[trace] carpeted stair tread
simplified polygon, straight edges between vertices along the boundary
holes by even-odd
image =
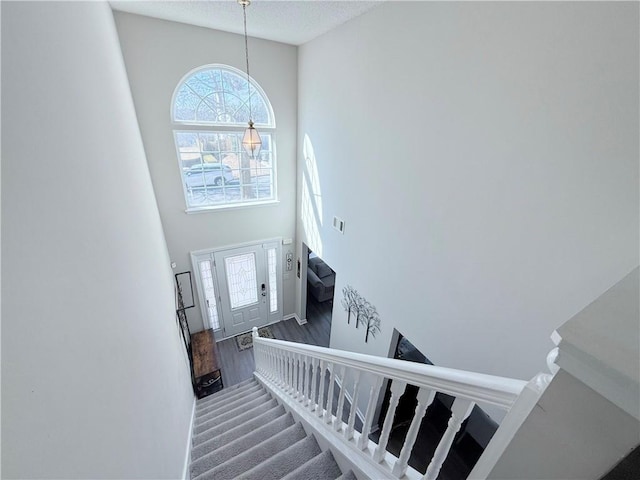
[[[242,474],[240,478],[244,480],[253,480],[280,479],[297,468],[300,464],[305,463],[310,460],[321,452],[317,442],[313,436],[308,436],[295,443],[291,442],[289,447],[272,456],[267,460]]]
[[[281,479],[284,480],[334,480],[339,477],[342,473],[335,460],[330,450],[328,450],[318,455],[297,468]]]
[[[252,377],[244,381],[239,383],[232,386],[226,386],[221,390],[213,394],[198,400],[197,401],[196,406],[199,407],[205,404],[210,403],[231,394],[233,394],[242,389],[246,387],[258,384],[255,378]]]
[[[278,404],[274,399],[271,408],[248,419],[244,422],[218,435],[203,441],[192,447],[191,456],[194,461],[212,451],[222,447],[274,420],[286,414],[284,407]]]
[[[239,390],[234,393],[224,397],[215,402],[203,406],[198,410],[196,412],[196,418],[199,418],[217,410],[221,407],[234,402],[258,391],[264,391],[264,389],[259,383]]]
[[[191,479],[209,470],[214,468],[232,458],[243,453],[249,449],[273,437],[295,423],[291,414],[287,413],[239,438],[225,445],[202,456],[191,463]]]
[[[245,395],[242,395],[238,398],[232,401],[219,405],[215,408],[202,414],[197,414],[194,420],[194,426],[198,426],[206,422],[222,415],[226,415],[231,411],[244,404],[246,404],[256,399],[269,394],[262,387]]]
[[[351,471],[353,470],[349,470],[349,471],[336,478],[336,480],[357,480],[357,478],[353,472]]]
[[[233,395],[237,395],[238,393],[260,384],[253,378],[241,383],[230,387],[226,387],[219,391],[196,401],[196,412],[211,405],[218,403],[226,398]]]
[[[219,424],[201,433],[193,435],[193,440],[192,444],[195,446],[200,444],[238,426],[271,409],[277,406],[277,402],[274,398],[269,401],[261,404],[237,416]]]
[[[263,391],[259,397],[253,398],[248,401],[241,399],[235,402],[232,409],[226,411],[224,415],[216,416],[199,424],[194,426],[194,432],[196,436],[223,423],[225,423],[242,414],[247,411],[259,406],[267,402],[271,398],[270,394],[265,391]]]
[[[257,381],[253,377],[251,379],[233,386],[224,388],[220,391],[208,396],[201,399],[197,400],[196,405],[196,412],[206,406],[214,404],[227,397],[231,395],[235,395],[239,392],[245,389],[258,385]]]
[[[305,438],[306,433],[300,423],[296,423],[282,431],[268,440],[261,443],[247,450],[241,454],[194,478],[194,480],[231,480],[237,478],[241,475],[244,479],[246,472],[255,468],[261,470],[264,465],[280,455],[284,451],[288,450],[292,444],[296,445]],[[266,475],[259,474],[260,480],[280,478]]]

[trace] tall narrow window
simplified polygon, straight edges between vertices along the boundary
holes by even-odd
[[[269,295],[270,303],[269,301],[270,309],[270,313],[275,313],[278,309],[277,282],[277,254],[276,248],[269,248],[267,251],[268,275],[268,282],[270,290]]]
[[[199,268],[202,283],[202,287],[206,304],[206,309],[208,316],[209,323],[212,329],[217,330],[220,328],[220,324],[218,314],[216,296],[214,285],[213,274],[210,260],[204,260],[199,262]]]
[[[180,175],[188,212],[239,205],[267,203],[276,200],[275,121],[271,105],[265,93],[252,79],[248,85],[246,76],[240,71],[232,67],[223,65],[208,65],[189,73],[175,89],[172,105],[172,122]],[[251,159],[240,143],[249,118],[249,97],[251,101],[253,121],[262,138],[262,147],[257,157]]]

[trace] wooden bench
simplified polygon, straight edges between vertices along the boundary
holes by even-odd
[[[193,361],[194,379],[194,389],[196,394],[199,399],[216,392],[223,388],[220,366],[217,359],[215,340],[212,329],[208,329],[191,335],[191,344]]]

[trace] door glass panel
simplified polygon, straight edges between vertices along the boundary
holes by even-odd
[[[278,298],[277,295],[277,287],[276,264],[276,248],[271,248],[267,250],[268,270],[268,274],[270,305],[270,313],[273,313],[277,311]]]
[[[199,261],[199,267],[203,291],[205,298],[209,322],[212,329],[217,330],[220,328],[216,302],[216,297],[213,280],[211,264],[211,260]]]
[[[225,262],[226,277],[229,293],[231,308],[234,309],[257,303],[258,301],[257,278],[255,254],[252,252],[244,254],[226,257]]]

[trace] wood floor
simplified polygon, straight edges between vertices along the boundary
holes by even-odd
[[[270,326],[276,339],[327,347],[329,346],[331,326],[332,300],[319,303],[310,298],[307,305],[307,324],[299,325],[295,319],[291,319],[279,322]],[[248,379],[252,376],[255,366],[253,348],[242,351],[238,350],[235,338],[230,338],[217,343],[217,353],[221,366],[224,386],[231,386]]]

